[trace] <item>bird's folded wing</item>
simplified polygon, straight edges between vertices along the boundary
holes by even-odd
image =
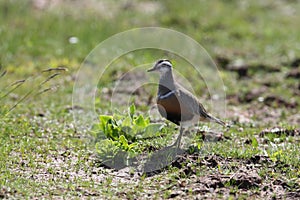
[[[182,108],[188,112],[201,116],[205,118],[208,117],[207,111],[205,109],[202,104],[198,101],[196,97],[194,96],[188,91],[182,88],[178,88],[177,92],[178,98]]]

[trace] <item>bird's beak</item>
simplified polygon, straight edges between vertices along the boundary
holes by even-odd
[[[147,72],[151,72],[156,70],[154,66],[153,68],[147,70]]]

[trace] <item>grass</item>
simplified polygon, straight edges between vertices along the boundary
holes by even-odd
[[[183,1],[137,1],[131,4],[104,1],[85,7],[78,3],[69,4],[63,3],[58,7],[35,8],[30,1],[0,1],[0,66],[0,75],[6,70],[6,75],[0,76],[0,198],[93,198],[165,198],[174,197],[188,199],[192,197],[207,198],[230,198],[294,197],[299,193],[300,162],[299,153],[299,111],[300,103],[298,78],[286,78],[286,74],[292,69],[289,63],[299,58],[300,52],[298,38],[300,33],[298,24],[300,4],[296,1],[253,1],[249,2],[235,1],[224,3],[217,1],[204,2],[200,1],[188,5]],[[81,108],[72,107],[72,93],[76,73],[84,59],[97,44],[112,35],[131,28],[146,26],[157,26],[171,28],[189,35],[203,45],[216,62],[224,57],[230,64],[240,59],[248,66],[248,75],[240,78],[238,73],[219,63],[220,74],[227,89],[227,120],[233,122],[233,127],[227,130],[221,130],[222,134],[218,142],[208,142],[204,140],[203,131],[206,127],[201,126],[199,131],[192,131],[192,136],[196,139],[187,147],[190,151],[156,174],[138,175],[133,171],[116,171],[102,166],[95,147],[97,141],[92,133],[83,131],[73,122],[73,113]],[[173,59],[183,76],[190,77],[189,65],[180,57],[160,51],[146,50],[133,52],[119,58],[111,64],[114,70],[105,74],[99,87],[108,91],[97,100],[96,104],[100,115],[112,115],[108,101],[103,101],[102,97],[109,97],[109,91],[113,88],[115,80],[134,66],[145,63],[153,63],[157,58],[166,57]],[[155,96],[155,86],[142,86],[139,95],[135,95],[132,100],[136,105],[137,113],[164,123],[160,118],[147,112],[149,107],[154,104],[154,97],[150,101],[150,106],[142,96]],[[210,99],[205,83],[194,77],[189,79],[195,86],[195,91],[206,104]],[[163,135],[154,141],[150,140],[138,143],[144,149],[156,149],[166,144],[169,137]],[[166,122],[165,127],[168,134],[178,131],[174,125]],[[270,102],[258,101],[258,97],[266,99],[275,96]],[[62,68],[67,70],[42,71],[50,68]],[[72,37],[78,38],[78,43],[72,43],[68,40]],[[139,81],[138,75],[133,74],[132,81]],[[126,104],[122,108],[126,113],[128,108]],[[279,126],[283,131],[273,131]],[[151,10],[148,12],[140,12],[146,8]],[[261,180],[256,179],[256,173]]]

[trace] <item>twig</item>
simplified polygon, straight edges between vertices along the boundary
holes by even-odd
[[[32,94],[36,89],[40,89],[44,84],[60,74],[61,73],[57,73],[53,74],[46,79],[46,80],[42,82],[36,87],[35,87],[27,93],[12,106],[5,114],[6,115],[12,111],[14,109],[21,103],[28,98],[28,96]],[[17,87],[21,84],[23,83],[20,83]],[[49,90],[45,89],[46,90],[45,92]]]
[[[17,84],[23,83],[27,80],[24,79],[22,80],[20,80],[16,81],[9,86],[13,86]]]
[[[7,72],[7,70],[5,70],[1,73],[0,78],[4,76]]]
[[[15,86],[15,87],[11,89],[2,96],[1,95],[0,100],[3,99],[19,87],[26,82],[24,81],[26,80],[20,80],[18,81],[17,81],[11,84],[10,86]]]
[[[41,86],[50,80],[59,75],[60,75],[60,73],[56,73],[54,74],[53,74],[46,79],[46,80],[42,82],[39,86]]]
[[[64,67],[58,67],[56,68],[51,68],[41,71],[44,73],[45,72],[58,71],[68,71],[68,69]]]
[[[44,89],[38,92],[33,96],[36,96],[42,94],[51,90],[58,88],[58,85],[55,85],[55,86]]]

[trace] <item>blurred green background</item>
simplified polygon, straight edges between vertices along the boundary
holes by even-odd
[[[10,0],[6,1],[2,0],[0,4],[1,12],[1,37],[0,58],[2,65],[20,65],[27,62],[46,63],[53,59],[68,59],[81,62],[85,57],[98,43],[114,34],[133,28],[152,26],[165,27],[177,30],[190,36],[201,44],[213,55],[226,55],[232,57],[238,57],[255,62],[276,63],[294,59],[300,52],[299,36],[299,5],[298,1],[233,1],[194,1],[188,3],[184,1],[134,1],[101,1],[93,0],[81,1],[39,0],[25,1]],[[69,40],[72,37],[78,37],[78,44],[71,44]]]
[[[179,190],[178,196],[189,199],[195,194],[200,197],[232,199],[242,197],[260,198],[266,195],[271,198],[299,194],[300,161],[299,157],[300,89],[299,77],[300,71],[300,2],[296,0],[233,0],[223,1],[211,0],[183,1],[165,0],[161,1],[147,0],[23,0],[0,0],[0,169],[0,198],[57,198],[86,197],[139,199],[144,197],[169,198]],[[189,158],[179,164],[183,167],[173,166],[149,178],[119,178],[114,171],[99,167],[98,158],[95,154],[94,137],[88,133],[78,131],[73,121],[72,110],[81,109],[72,105],[72,92],[77,70],[91,50],[104,40],[117,33],[139,27],[160,27],[169,28],[183,33],[193,38],[205,48],[217,64],[226,89],[227,101],[227,120],[233,122],[234,128],[222,131],[222,140],[212,145],[207,156],[219,156],[217,164],[210,165],[211,160],[204,164]],[[122,71],[107,73],[103,79],[108,82],[100,87],[105,90],[107,95],[120,75],[136,64],[153,63],[154,50],[124,55],[112,64]],[[252,184],[253,188],[241,188],[237,182],[227,181],[226,177],[233,177],[239,167],[249,169],[249,164],[261,179],[258,185]],[[208,182],[225,177],[226,181],[219,186],[201,193],[193,192],[200,179],[215,175],[219,177]],[[191,75],[189,81],[194,84],[197,95],[204,99],[204,104],[211,100],[204,83]],[[155,88],[142,93],[152,98],[148,103],[152,105],[155,99]],[[96,104],[106,115],[109,102],[96,102]],[[148,104],[137,105],[137,111],[143,111]],[[64,70],[41,72],[44,70],[58,67]],[[258,158],[265,159],[265,163],[253,163]],[[183,75],[190,75],[190,71],[182,69]],[[209,158],[199,155],[201,161]],[[175,60],[177,65],[186,63]],[[174,130],[175,126],[170,126],[170,131]],[[170,54],[171,59],[177,58]],[[191,175],[185,171],[195,173]]]

